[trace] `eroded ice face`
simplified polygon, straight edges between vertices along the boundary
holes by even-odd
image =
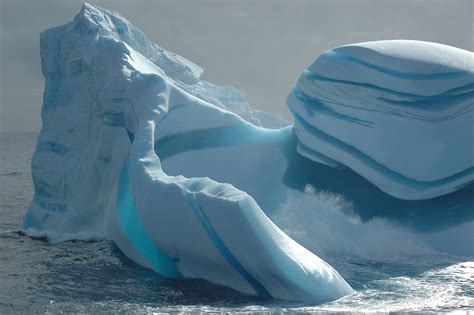
[[[295,126],[299,141],[298,151],[303,155],[316,161],[339,163],[352,169],[387,193],[402,199],[418,200],[437,197],[456,190],[472,182],[474,178],[474,151],[471,146],[474,141],[474,53],[439,44],[416,41],[395,40],[363,43],[344,46],[325,52],[303,73],[286,101],[295,118]]]
[[[42,63],[46,81],[42,128],[32,165],[35,195],[22,227],[30,235],[45,235],[54,240],[104,238],[113,239],[126,255],[166,276],[200,277],[247,293],[288,300],[319,302],[336,299],[353,291],[338,272],[319,257],[319,247],[310,246],[312,253],[280,230],[268,217],[275,217],[285,230],[298,220],[289,223],[281,219],[282,212],[305,209],[314,203],[314,211],[319,213],[329,200],[341,198],[348,207],[330,206],[337,220],[327,220],[330,229],[338,232],[338,238],[354,239],[354,235],[369,235],[365,239],[373,238],[373,225],[364,222],[382,217],[391,225],[394,221],[416,232],[420,231],[437,233],[472,221],[472,195],[465,189],[443,197],[422,201],[404,201],[384,193],[362,177],[348,169],[338,169],[342,162],[312,151],[308,157],[302,145],[301,129],[296,121],[296,137],[292,126],[279,129],[266,129],[288,125],[278,117],[253,110],[238,91],[229,87],[222,87],[200,80],[201,69],[192,63],[153,44],[137,29],[118,14],[87,4],[70,24],[51,29],[42,34]],[[461,238],[448,240],[446,248],[459,248],[451,244]],[[446,208],[457,208],[456,214],[444,212]],[[432,239],[419,238],[430,247]],[[291,235],[302,242],[297,233]],[[333,166],[328,167],[312,160]],[[314,222],[308,218],[303,222]]]

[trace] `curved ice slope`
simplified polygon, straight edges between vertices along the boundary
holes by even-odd
[[[474,181],[474,54],[457,48],[426,42],[396,40],[363,43],[339,47],[324,53],[303,73],[287,99],[287,103],[295,118],[295,127],[299,141],[298,150],[304,157],[333,166],[346,165],[363,176],[385,192],[402,199],[425,199],[444,195]]]
[[[32,172],[35,194],[22,228],[35,230],[57,240],[80,238],[101,238],[107,236],[104,232],[104,209],[108,208],[122,167],[130,147],[125,126],[124,112],[126,100],[125,81],[122,66],[127,67],[121,60],[124,51],[134,51],[162,70],[172,82],[199,99],[211,101],[214,106],[236,114],[255,125],[274,128],[289,124],[273,115],[253,110],[240,92],[231,87],[221,87],[199,79],[202,69],[184,58],[167,51],[151,42],[143,33],[119,14],[85,3],[80,13],[70,23],[49,29],[41,34],[41,61],[45,84],[42,112],[43,125],[32,161]],[[193,125],[193,116],[181,117],[182,124],[171,126],[165,124],[160,128],[167,128],[167,132],[182,128],[196,129],[227,124],[224,120],[203,120],[201,125]],[[206,109],[202,109],[203,115],[206,116]]]
[[[163,171],[154,147],[161,141],[177,135],[210,131],[237,130],[238,138],[220,140],[229,147],[241,143],[268,143],[288,134],[289,128],[279,130],[263,129],[259,118],[267,120],[264,124],[280,127],[286,124],[283,120],[251,109],[239,92],[229,87],[221,87],[199,80],[200,68],[150,43],[142,33],[117,14],[86,4],[74,21],[64,26],[49,30],[42,35],[42,60],[46,83],[42,130],[32,164],[35,196],[23,223],[23,230],[30,235],[44,234],[53,240],[96,238],[113,239],[126,255],[142,265],[152,268],[164,276],[202,278],[247,293],[269,298],[303,301],[320,302],[336,299],[353,291],[343,278],[328,264],[291,239],[272,223],[251,196],[229,184],[217,182],[208,178],[188,178],[181,176],[169,176]]]
[[[288,237],[269,220],[254,200],[246,193],[235,188],[231,185],[219,183],[208,178],[186,178],[182,176],[169,176],[162,171],[160,159],[155,152],[155,127],[161,123],[176,102],[175,98],[187,97],[178,90],[169,86],[165,78],[154,75],[139,76],[138,85],[143,84],[149,91],[137,88],[150,98],[145,97],[133,102],[133,114],[138,122],[135,128],[134,138],[129,157],[129,173],[137,213],[143,223],[144,229],[156,245],[170,258],[169,262],[175,262],[177,269],[186,277],[204,278],[215,283],[226,285],[245,293],[288,300],[321,302],[338,298],[353,291],[349,285],[326,263]],[[275,132],[262,130],[261,138],[266,132],[270,139]],[[164,268],[169,272],[170,266],[158,266],[157,269]],[[147,253],[147,249],[140,249],[141,244],[137,244],[138,250]]]
[[[471,185],[437,198],[416,201],[402,200],[384,193],[339,162],[299,142],[293,127],[273,129],[288,124],[279,118],[252,109],[239,92],[230,87],[220,87],[199,79],[201,69],[187,60],[157,47],[120,15],[86,4],[73,22],[42,33],[42,64],[46,82],[42,113],[43,125],[32,163],[35,194],[21,229],[31,236],[47,236],[50,241],[104,238],[113,240],[127,256],[167,277],[201,277],[250,294],[292,300],[318,302],[334,299],[353,291],[339,274],[319,257],[334,261],[326,252],[327,247],[334,247],[333,252],[341,252],[340,244],[353,240],[356,247],[371,247],[366,240],[382,238],[381,246],[389,252],[394,248],[387,238],[404,239],[405,230],[413,231],[413,239],[435,243],[439,251],[472,256],[474,249],[465,244],[472,226],[474,201]],[[325,196],[341,196],[351,206],[327,211],[320,201]],[[315,255],[291,239],[267,218],[277,218],[282,228],[314,251]],[[380,219],[385,222],[382,228],[391,230],[388,238],[373,228]],[[307,197],[308,187],[314,192],[314,199]],[[463,97],[464,89],[450,91]],[[351,120],[356,124],[365,122],[359,118]],[[333,167],[311,161],[318,160]],[[303,235],[312,235],[309,242]],[[314,242],[327,246],[314,246]]]

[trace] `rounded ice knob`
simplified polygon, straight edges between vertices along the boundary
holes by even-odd
[[[413,200],[433,198],[452,192],[474,181],[474,53],[437,43],[403,40],[394,40],[361,43],[338,47],[323,53],[301,76],[287,99],[287,104],[294,117],[299,153],[310,159],[330,165],[345,165],[361,175],[385,192],[398,198]]]

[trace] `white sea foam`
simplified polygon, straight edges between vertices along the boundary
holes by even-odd
[[[331,257],[345,255],[365,259],[390,260],[396,259],[401,260],[413,255],[430,255],[440,250],[448,251],[457,248],[461,242],[465,249],[465,240],[448,236],[452,234],[463,235],[466,229],[474,227],[472,223],[433,233],[418,233],[387,219],[377,218],[364,222],[352,211],[353,204],[346,196],[325,191],[319,191],[311,185],[306,185],[304,194],[299,192],[289,190],[287,199],[271,217],[274,222],[287,233],[304,246],[320,256],[331,260]],[[441,246],[440,241],[444,239],[451,243]]]

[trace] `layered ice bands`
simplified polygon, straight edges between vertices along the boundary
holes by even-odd
[[[42,68],[46,81],[42,113],[43,125],[32,163],[32,174],[36,193],[24,220],[22,230],[30,235],[43,235],[54,241],[73,239],[111,239],[131,259],[167,277],[201,278],[246,293],[269,298],[297,301],[322,302],[337,299],[354,291],[347,282],[326,262],[297,243],[275,225],[262,210],[256,199],[269,209],[283,196],[281,182],[287,163],[284,150],[292,136],[291,128],[267,129],[289,124],[278,117],[252,109],[239,92],[231,87],[222,87],[200,80],[201,69],[189,61],[156,46],[120,15],[86,3],[72,22],[43,32],[41,39]],[[234,169],[230,183],[197,176],[168,175],[163,169],[160,155],[167,157],[166,153],[228,147],[240,151],[245,144],[259,148],[241,156],[233,166],[230,161],[220,175]],[[210,163],[194,161],[188,164],[195,170],[209,169]],[[246,185],[246,192],[233,185]],[[230,155],[221,153],[224,160]]]
[[[158,126],[170,118],[165,118],[183,103],[196,108],[195,114],[199,117],[199,106],[206,106],[169,82],[158,70],[153,74],[141,75],[131,78],[129,92],[140,97],[132,101],[131,120],[136,121],[128,165],[128,174],[121,178],[119,187],[131,183],[133,204],[128,205],[130,211],[135,213],[143,224],[139,229],[127,228],[131,224],[135,226],[134,219],[124,223],[121,228],[143,236],[133,246],[145,257],[154,252],[156,256],[148,260],[157,271],[166,275],[172,275],[175,270],[185,277],[200,278],[231,287],[241,292],[277,299],[318,302],[333,300],[352,292],[351,288],[333,268],[290,238],[271,222],[251,196],[229,184],[217,182],[208,178],[188,178],[181,176],[169,176],[162,169],[160,159],[155,151],[155,133],[159,137]],[[247,141],[268,142],[282,131],[261,130],[237,119],[236,123],[256,135]],[[207,114],[218,117],[223,114],[216,109]],[[119,201],[118,208],[123,209],[124,205]],[[147,244],[154,244],[152,251]]]
[[[80,238],[102,238],[108,235],[104,230],[105,212],[114,196],[120,172],[129,150],[130,144],[125,127],[127,96],[127,81],[134,70],[128,61],[133,58],[147,61],[136,65],[143,72],[156,71],[157,67],[177,86],[199,99],[211,102],[214,108],[221,108],[225,113],[218,119],[206,119],[210,106],[200,108],[201,119],[185,110],[184,105],[170,116],[179,116],[180,124],[164,122],[159,127],[162,135],[183,132],[187,130],[209,128],[227,125],[239,117],[255,125],[274,128],[290,124],[274,115],[252,109],[240,92],[229,86],[218,86],[200,79],[202,69],[187,59],[167,51],[153,43],[138,29],[119,14],[85,3],[80,13],[70,23],[49,29],[41,34],[41,62],[45,85],[41,115],[43,124],[32,160],[32,175],[35,193],[24,223],[24,229],[34,229],[52,239],[61,240]]]
[[[382,231],[393,223],[395,239],[406,229],[413,229],[421,242],[448,251],[472,254],[473,248],[465,245],[473,218],[472,185],[438,198],[418,201],[399,199],[383,192],[344,165],[353,169],[392,195],[405,198],[426,198],[451,191],[472,181],[472,54],[447,47],[424,43],[390,42],[349,46],[324,54],[301,78],[288,100],[295,117],[295,128],[279,117],[252,109],[240,92],[229,86],[218,86],[200,79],[202,68],[157,46],[119,14],[86,4],[72,22],[45,31],[41,36],[41,57],[45,86],[42,114],[43,125],[32,161],[32,172],[35,194],[23,222],[22,230],[29,235],[46,237],[52,241],[96,239],[113,240],[126,256],[166,277],[203,278],[245,293],[271,298],[317,303],[337,299],[354,291],[329,263],[332,253],[339,257],[348,244],[357,249],[372,246],[365,240],[384,237],[370,222],[384,219]],[[316,223],[301,227],[276,226],[272,221],[282,212],[300,216],[295,221]],[[309,232],[313,241],[325,245],[313,247],[301,236]],[[286,231],[313,251],[308,250],[288,236]],[[420,53],[421,46],[433,48]],[[298,215],[300,207],[309,211]],[[321,213],[331,216],[328,221]]]
[[[417,41],[394,40],[362,43],[339,47],[324,53],[303,73],[287,99],[287,104],[294,116],[296,133],[298,137],[298,152],[304,156],[318,162],[337,167],[343,165],[352,169],[387,193],[401,199],[415,200],[432,198],[452,192],[473,182],[474,176],[474,53],[444,45]]]

